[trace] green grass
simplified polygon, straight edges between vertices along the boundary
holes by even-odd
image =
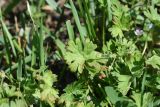
[[[159,94],[160,86],[160,48],[159,44],[160,40],[160,35],[159,31],[160,25],[159,15],[160,2],[157,0],[141,0],[143,1],[134,0],[130,1],[126,0],[79,0],[75,1],[71,0],[66,0],[63,7],[60,7],[58,3],[54,0],[39,0],[41,1],[29,0],[26,3],[26,9],[22,12],[14,13],[12,10],[19,4],[20,0],[16,0],[9,3],[7,7],[2,7],[0,11],[0,95],[0,106],[5,107],[25,107],[32,106],[49,107],[47,106],[56,107],[123,107],[160,107],[160,98]],[[49,10],[45,10],[41,9],[46,5],[50,6]],[[47,22],[49,17],[54,18],[47,25]],[[54,20],[55,13],[58,14],[58,18]],[[16,24],[20,30],[16,31]],[[16,16],[17,17],[17,24],[14,19]],[[71,14],[66,15],[67,12],[71,12]]]

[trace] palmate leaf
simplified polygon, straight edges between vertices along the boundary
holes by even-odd
[[[48,104],[53,105],[54,105],[55,101],[59,98],[58,95],[58,91],[53,88],[47,88],[45,89],[41,92],[40,97],[41,101],[46,101]]]
[[[128,9],[129,11],[128,7],[121,5],[117,0],[113,0],[112,3],[112,7],[113,19],[113,23],[114,23],[110,29],[109,27],[109,30],[111,33],[113,37],[117,37],[117,36],[121,37],[125,36],[123,34],[123,31],[128,31],[128,30],[132,23],[131,19],[129,15],[130,14],[127,14]]]
[[[140,93],[136,93],[134,92],[132,96],[132,97],[134,100],[137,106],[137,107],[141,107],[141,94]]]
[[[130,27],[132,24],[132,22],[130,16],[127,14],[126,16],[125,14],[120,17],[114,16],[114,22],[113,20],[114,25],[112,25],[112,27],[108,29],[111,33],[113,37],[118,37],[116,36],[123,37],[124,36],[123,31],[128,31]]]
[[[58,93],[59,95],[58,91],[59,90],[57,90],[53,87],[53,83],[57,81],[56,75],[51,72],[53,71],[48,71],[50,70],[46,71],[42,73],[40,71],[40,74],[38,70],[38,72],[35,72],[35,76],[34,77],[38,80],[39,84],[39,87],[36,88],[34,93],[32,94],[34,98],[35,97],[36,99],[40,99],[39,100],[47,103],[52,107],[54,107],[55,101],[59,98]]]
[[[0,105],[4,104],[8,104],[9,100],[8,98],[0,98]]]
[[[118,36],[123,37],[124,36],[123,33],[122,29],[118,26],[117,25],[113,25],[110,29],[109,27],[109,30],[111,33],[113,37],[117,37]]]
[[[128,92],[130,88],[131,82],[131,76],[129,75],[122,75],[118,73],[113,72],[112,75],[118,78],[118,85],[117,90],[122,93],[123,96],[125,96]]]
[[[64,57],[69,65],[69,66],[72,72],[73,71],[74,72],[78,69],[79,72],[82,73],[84,67],[85,59],[81,53],[82,49],[82,47],[79,37],[77,40],[76,38],[76,43],[73,42],[75,41],[69,41],[67,49],[69,50],[67,51],[65,56],[66,57]]]
[[[66,53],[64,57],[71,70],[71,71],[76,72],[78,70],[79,73],[83,73],[82,72],[86,65],[87,66],[95,68],[97,71],[98,72],[99,72],[101,67],[98,68],[100,69],[96,69],[97,68],[97,65],[100,66],[105,63],[106,63],[106,60],[102,57],[102,53],[100,53],[94,50],[97,48],[97,45],[94,44],[88,39],[85,40],[84,46],[83,47],[79,38],[78,39],[77,37],[76,42],[75,42],[71,40],[68,44]]]
[[[159,20],[160,15],[158,14],[157,9],[152,6],[150,6],[149,9],[150,10],[144,11],[144,15],[148,18],[153,22],[156,24],[160,25],[160,18]]]
[[[152,107],[153,106],[153,102],[154,98],[152,94],[149,92],[148,93],[144,93],[143,97],[142,95],[141,97],[141,93],[139,93],[133,92],[133,93],[132,97],[135,102],[136,106],[139,107]],[[141,104],[142,101],[142,106]]]
[[[124,20],[118,19],[118,17],[114,18],[115,20],[114,20],[114,25],[112,25],[112,27],[108,29],[111,33],[113,37],[116,37],[119,36],[119,37],[123,37],[124,36],[123,31],[128,31],[129,28],[131,24],[131,22],[129,22],[129,20],[126,19],[127,17],[124,17],[122,18]],[[128,17],[128,18],[130,18]]]
[[[64,89],[65,93],[61,95],[59,102],[60,103],[64,103],[65,101],[65,105],[68,107],[69,107],[75,103],[79,103],[81,99],[82,101],[87,95],[87,91],[88,93],[87,89],[88,90],[86,86],[85,86],[83,82],[75,81],[77,82],[72,83],[69,85]],[[78,102],[77,99],[80,99]]]
[[[106,93],[108,98],[106,98],[110,101],[111,101],[112,104],[116,106],[112,106],[114,107],[135,107],[135,105],[133,101],[127,97],[120,96],[118,92],[112,87],[111,86],[107,86],[105,87],[105,91]]]
[[[15,99],[15,101],[11,100],[13,101],[9,101],[9,99],[5,98],[7,99],[4,98],[0,100],[0,101],[2,100],[6,100],[6,101],[2,103],[3,102],[0,102],[0,106],[1,107],[28,107],[26,101],[21,99]]]
[[[156,55],[153,56],[146,61],[146,64],[151,65],[153,68],[160,69],[160,57]]]
[[[124,95],[126,95],[128,92],[130,88],[131,83],[130,78],[131,80],[131,76],[127,75],[118,75],[118,81],[119,79],[118,86],[118,90]]]
[[[143,106],[141,107],[146,107],[153,106],[153,102],[154,98],[152,93],[148,92],[149,93],[145,93],[143,96]]]
[[[115,88],[108,86],[106,88],[105,86],[105,91],[110,101],[114,104],[116,104],[116,102],[120,100],[118,96],[118,92],[115,92],[117,91],[113,89]]]
[[[3,86],[3,90],[5,94],[9,97],[14,97],[12,96],[21,97],[22,95],[22,93],[21,92],[17,90],[15,86],[9,86],[8,84],[4,83]]]
[[[27,103],[23,100],[19,99],[14,100],[16,101],[11,101],[10,103],[10,107],[23,107],[27,107]],[[13,105],[14,105],[15,106],[13,106]]]
[[[51,87],[52,87],[53,83],[57,81],[57,79],[56,75],[51,72],[52,71],[47,71],[46,73],[45,71],[42,77],[42,81],[43,80],[45,84]]]
[[[120,19],[123,13],[123,9],[122,6],[119,1],[115,0],[110,1],[112,2],[111,9],[112,9],[112,13],[113,15],[119,17]]]

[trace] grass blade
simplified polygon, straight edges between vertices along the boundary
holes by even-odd
[[[108,21],[112,21],[112,17],[111,4],[111,0],[107,0],[107,5],[108,17]]]
[[[71,23],[69,19],[66,23],[68,33],[69,37],[69,39],[74,41],[75,37],[74,36],[73,25],[72,27]]]
[[[42,26],[43,23],[41,18],[41,22],[40,25],[41,23],[40,28],[39,41],[40,45],[39,46],[40,60],[40,65],[43,66],[45,65],[45,59],[44,50],[43,43],[44,39],[43,28],[43,24]]]
[[[16,52],[13,42],[12,37],[7,28],[2,19],[1,17],[1,22],[2,26],[3,34],[8,40],[11,46],[14,56],[16,56]]]
[[[78,14],[72,0],[69,0],[70,2],[72,12],[77,26],[80,34],[81,41],[84,43],[84,39],[85,35],[84,35],[82,26],[81,26]]]
[[[58,6],[58,5],[55,0],[46,0],[46,1],[49,5],[50,6],[51,6],[53,10],[56,10]]]
[[[84,2],[86,1],[82,1],[82,3],[83,3],[86,14],[86,19],[89,19],[87,20],[86,20],[88,25],[89,30],[90,28],[91,34],[91,40],[95,40],[96,38],[96,34],[94,28],[94,23],[92,19],[91,15],[89,11],[89,9],[86,3]]]
[[[20,55],[20,58],[18,60],[18,64],[17,75],[17,79],[20,81],[22,77],[22,61],[23,63],[22,58]]]
[[[64,56],[66,51],[65,48],[65,44],[61,41],[58,39],[54,41],[56,42],[56,44],[58,47],[60,51],[62,57],[63,56]]]
[[[29,63],[30,61],[31,63],[32,57],[30,54],[29,56],[25,57],[24,61],[25,59],[25,64]],[[18,68],[18,63],[15,63],[11,65],[11,69],[14,70],[17,68]],[[10,71],[10,68],[9,68],[5,70],[6,73]]]
[[[90,5],[91,11],[93,18],[95,15],[95,4],[94,0],[90,0]]]
[[[39,42],[38,41],[39,37],[37,36],[38,34],[37,35],[36,30],[34,36],[33,34],[32,47],[32,56],[31,67],[35,66],[36,64],[37,51],[38,47],[37,49],[38,46],[36,46],[40,44],[38,44]]]
[[[6,60],[7,64],[10,64],[11,65],[11,53],[9,49],[9,44],[7,39],[5,35],[4,37],[3,37],[6,48]],[[11,66],[10,68],[11,71]]]

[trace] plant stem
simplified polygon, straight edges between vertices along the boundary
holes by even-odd
[[[103,26],[102,30],[102,34],[103,46],[105,45],[105,40],[106,42],[105,38],[106,40],[105,35],[105,23],[106,25],[105,21],[106,17],[105,19],[105,9],[103,9],[103,17],[102,22]]]
[[[142,54],[143,57],[145,53],[148,46],[148,42],[146,40],[145,44]]]

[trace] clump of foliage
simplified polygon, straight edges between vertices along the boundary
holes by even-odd
[[[160,0],[130,0],[80,0],[74,1],[70,0],[66,0],[63,7],[59,7],[60,4],[54,0],[39,0],[41,1],[28,0],[26,3],[26,9],[24,13],[20,15],[22,19],[19,19],[19,24],[22,26],[18,26],[21,30],[13,32],[10,31],[9,25],[6,24],[5,19],[16,5],[19,1],[11,3],[8,7],[1,10],[0,21],[1,22],[0,43],[3,47],[0,51],[0,61],[1,65],[0,78],[0,105],[7,107],[47,106],[74,107],[127,107],[156,107],[160,106],[160,72],[160,31],[159,33],[160,23],[159,15],[160,4]],[[52,8],[46,8],[53,12],[57,12],[60,15],[57,26],[54,31],[46,27],[44,23],[48,15],[41,8],[46,5]],[[49,64],[52,60],[55,63],[60,60],[64,65],[56,65],[62,68],[57,73],[50,70],[52,69]],[[64,74],[69,72],[72,73],[76,76],[73,82],[66,85],[66,87],[63,83],[64,78],[71,79]],[[70,10],[72,14],[70,20],[63,20],[64,15],[66,10]],[[52,51],[52,47],[48,40],[54,41],[55,45]],[[61,39],[65,34],[67,31],[67,39]],[[59,88],[59,87],[64,85],[63,89]],[[65,27],[63,25],[65,21]]]

